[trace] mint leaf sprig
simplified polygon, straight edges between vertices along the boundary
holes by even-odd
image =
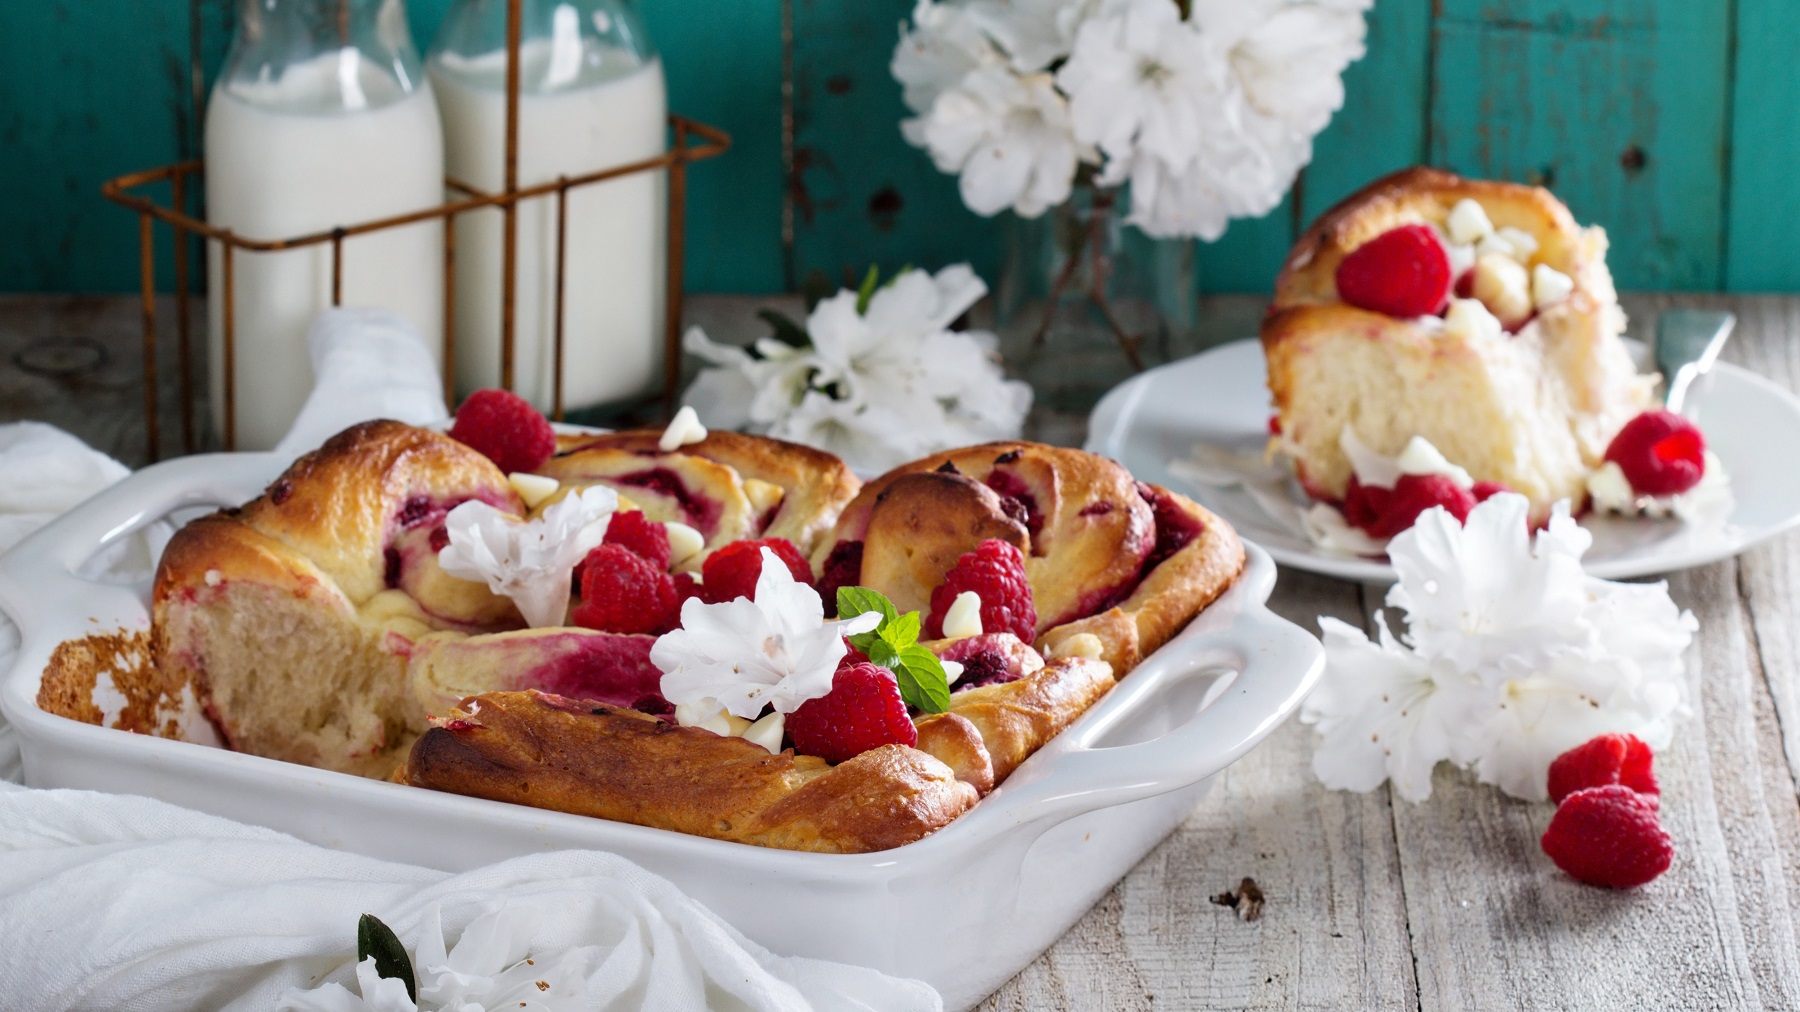
[[[950,694],[947,674],[940,659],[917,642],[921,631],[921,619],[918,610],[900,614],[891,601],[877,591],[862,587],[840,587],[837,593],[838,617],[845,620],[870,612],[878,612],[883,618],[874,630],[849,637],[850,643],[869,657],[871,662],[894,672],[904,703],[927,713],[943,713],[949,706]]]

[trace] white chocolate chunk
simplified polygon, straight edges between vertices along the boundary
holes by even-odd
[[[1484,208],[1473,199],[1464,198],[1454,205],[1447,219],[1447,230],[1453,243],[1460,244],[1474,243],[1493,233],[1493,226]]]
[[[1478,255],[1472,278],[1472,293],[1504,325],[1521,323],[1530,316],[1533,308],[1529,277],[1523,265],[1509,256],[1492,253]]]
[[[1539,250],[1539,242],[1530,232],[1514,227],[1508,226],[1497,229],[1496,236],[1506,242],[1511,248],[1515,257],[1522,261],[1527,261]]]
[[[954,685],[961,677],[965,669],[961,662],[945,660],[940,662],[945,672],[947,685]]]
[[[223,577],[221,571],[216,569],[209,569],[204,572],[204,581],[207,586],[212,587],[218,587],[223,581]]]
[[[980,615],[981,601],[977,593],[973,591],[964,591],[959,593],[946,613],[943,622],[943,631],[946,639],[956,640],[981,635],[984,631]]]
[[[1453,299],[1446,314],[1444,323],[1446,336],[1461,337],[1468,340],[1499,340],[1504,338],[1504,330],[1499,321],[1479,299]]]
[[[1104,643],[1093,633],[1079,633],[1061,642],[1058,651],[1058,657],[1076,657],[1093,660],[1100,659],[1104,653]]]
[[[1515,260],[1519,259],[1518,252],[1508,240],[1497,234],[1491,234],[1481,239],[1474,247],[1478,257],[1485,255],[1499,255]]]
[[[755,478],[744,478],[742,483],[745,495],[755,512],[759,516],[765,515],[781,503],[785,495],[785,489],[778,485]]]
[[[730,715],[721,707],[711,707],[699,704],[689,704],[685,703],[676,705],[675,717],[676,723],[682,726],[695,727],[711,731],[722,736],[729,736],[733,734]],[[706,703],[717,703],[707,699]]]
[[[664,526],[668,534],[671,551],[671,565],[676,566],[690,559],[705,548],[705,539],[697,529],[677,521],[665,521]]]
[[[1471,244],[1447,244],[1447,249],[1452,279],[1458,278],[1465,272],[1473,268],[1476,260],[1476,254],[1475,247]]]
[[[763,748],[770,753],[780,752],[785,734],[785,714],[775,711],[764,716],[749,725],[739,736]]]
[[[528,509],[534,509],[558,491],[562,485],[554,478],[522,472],[508,473],[507,479],[509,484],[523,499]]]
[[[742,737],[752,726],[752,722],[747,719],[728,713],[722,714],[729,728],[729,736]]]
[[[663,432],[659,441],[659,449],[664,452],[673,452],[681,447],[698,443],[707,438],[708,432],[691,405],[684,405],[677,412]]]
[[[1532,298],[1535,306],[1540,309],[1561,302],[1571,294],[1574,288],[1574,283],[1571,277],[1545,264],[1537,264],[1532,271],[1531,282]]]
[[[1395,461],[1401,474],[1418,476],[1439,475],[1448,477],[1456,484],[1465,489],[1473,487],[1474,481],[1466,470],[1449,462],[1432,443],[1420,436],[1413,436]]]

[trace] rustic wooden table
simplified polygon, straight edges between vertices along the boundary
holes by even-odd
[[[1800,540],[1788,535],[1736,560],[1671,576],[1673,598],[1701,620],[1692,666],[1693,712],[1659,762],[1664,818],[1678,849],[1672,871],[1645,889],[1620,894],[1579,885],[1555,870],[1536,846],[1552,812],[1440,769],[1430,801],[1410,805],[1382,789],[1364,796],[1326,790],[1310,774],[1311,731],[1292,721],[1224,774],[1197,810],[1052,948],[982,1005],[982,1009],[1800,1009],[1800,834]],[[53,421],[133,464],[143,459],[137,320],[131,300],[51,297],[0,297],[0,420],[28,417]],[[1730,308],[1740,316],[1727,359],[1800,390],[1800,299],[1638,295],[1625,300],[1639,333],[1647,333],[1659,308],[1689,305]],[[1284,569],[1272,603],[1278,612],[1311,629],[1322,614],[1366,624],[1383,591]],[[1205,303],[1222,339],[1248,334],[1257,313],[1256,299],[1220,296]],[[1248,922],[1210,899],[1252,877],[1266,898],[1260,919]],[[689,313],[728,328],[739,300],[696,300]],[[1039,419],[1040,435],[1077,443],[1079,420]],[[1769,447],[1769,466],[1795,467],[1795,447]],[[164,415],[164,434],[178,434],[173,412]]]

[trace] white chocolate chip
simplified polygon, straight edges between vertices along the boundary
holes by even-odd
[[[705,538],[694,528],[678,521],[665,521],[664,525],[668,535],[671,551],[671,565],[675,566],[687,561],[705,548]]]
[[[960,679],[965,669],[961,662],[945,660],[940,662],[942,667],[945,672],[947,685],[953,685]]]
[[[558,491],[561,486],[556,479],[540,475],[518,472],[508,473],[507,479],[509,484],[520,496],[529,508],[534,509]]]
[[[785,496],[785,489],[778,485],[755,478],[744,478],[742,483],[745,495],[758,516],[765,515],[779,505]]]
[[[1058,648],[1058,657],[1075,657],[1093,660],[1100,659],[1104,653],[1104,643],[1094,633],[1079,633],[1062,641]]]
[[[663,452],[673,452],[681,447],[698,443],[707,438],[708,433],[694,409],[691,405],[684,405],[677,412],[663,432],[659,441],[659,449]]]
[[[943,632],[946,639],[956,640],[980,635],[984,632],[981,617],[981,600],[975,591],[964,591],[958,594],[945,614],[943,622]]]
[[[222,572],[216,569],[207,569],[204,574],[204,581],[208,587],[218,587],[223,581]]]
[[[728,713],[722,714],[729,727],[729,736],[742,737],[752,726],[752,722],[747,719]]]
[[[697,704],[682,703],[675,706],[675,722],[681,726],[701,728],[723,736],[730,736],[734,733],[730,722],[732,718],[723,708],[707,707]]]
[[[1491,234],[1493,230],[1492,223],[1482,206],[1471,198],[1460,199],[1453,207],[1446,222],[1447,230],[1453,243],[1460,244],[1474,243]]]
[[[1493,253],[1485,253],[1478,257],[1472,278],[1471,290],[1474,297],[1484,304],[1503,325],[1523,323],[1531,314],[1533,307],[1529,277],[1523,265],[1511,257]]]
[[[1571,277],[1545,264],[1538,264],[1532,269],[1531,284],[1532,298],[1536,307],[1543,308],[1561,302],[1571,294],[1574,288],[1574,283]]]
[[[1452,279],[1458,278],[1474,266],[1476,259],[1475,247],[1471,244],[1447,244],[1447,249]]]
[[[748,726],[739,736],[763,748],[770,753],[780,752],[785,734],[785,714],[775,711],[764,716]]]
[[[1539,250],[1539,243],[1531,233],[1519,228],[1508,226],[1497,230],[1496,235],[1509,244],[1516,258],[1522,261],[1527,261]]]
[[[1492,234],[1481,239],[1475,246],[1478,259],[1482,256],[1491,255],[1497,255],[1515,260],[1519,259],[1517,250],[1513,246],[1511,242],[1497,234]]]
[[[1482,302],[1476,299],[1453,299],[1444,319],[1445,335],[1461,337],[1470,340],[1501,340],[1504,336],[1504,331],[1500,323]]]
[[[1429,475],[1440,475],[1448,477],[1461,488],[1473,488],[1474,481],[1466,470],[1449,462],[1432,443],[1420,436],[1413,436],[1395,461],[1402,475],[1424,476]]]

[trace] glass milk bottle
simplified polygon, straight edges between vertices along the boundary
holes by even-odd
[[[402,0],[242,0],[236,35],[208,105],[205,134],[207,216],[210,223],[258,241],[288,238],[429,208],[443,200],[443,142],[437,107],[408,30]],[[269,449],[285,434],[310,391],[312,377],[304,333],[313,317],[332,303],[332,254],[329,242],[285,252],[234,252],[235,433],[237,449]],[[435,220],[349,238],[343,242],[342,304],[394,310],[415,324],[434,355],[442,355],[444,251],[442,220]],[[214,422],[224,432],[222,246],[209,242],[211,387]]]
[[[521,188],[657,156],[666,149],[666,102],[663,70],[633,7],[624,0],[523,0],[517,177]],[[570,190],[567,203],[564,306],[564,406],[570,409],[619,407],[655,390],[662,376],[666,225],[664,173],[636,173]],[[444,119],[447,169],[452,179],[492,193],[504,187],[506,40],[506,0],[457,0],[439,34],[427,64]],[[553,408],[557,208],[554,194],[521,202],[517,214],[514,389],[543,411]],[[458,385],[464,390],[500,385],[503,215],[495,208],[457,216],[455,280]]]

